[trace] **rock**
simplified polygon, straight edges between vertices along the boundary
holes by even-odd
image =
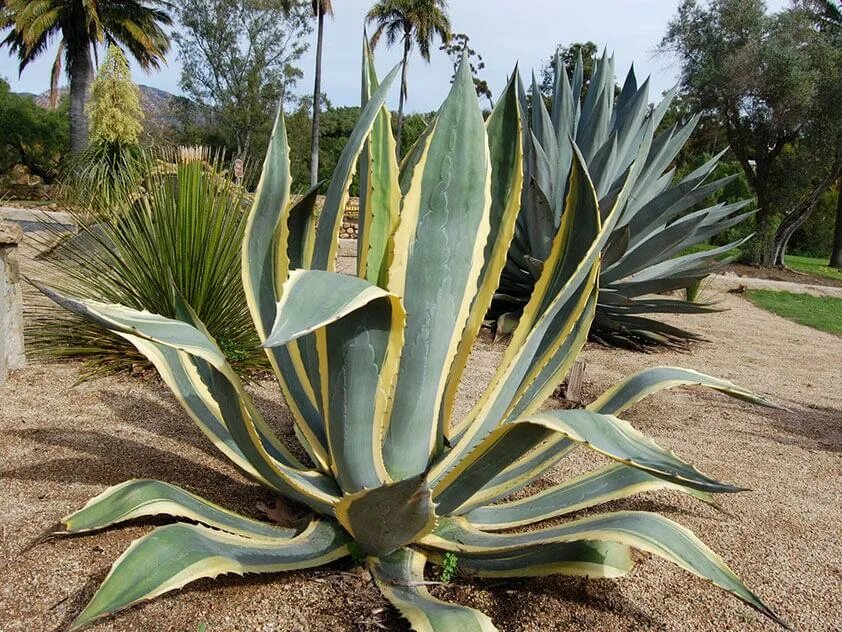
[[[23,240],[23,231],[18,224],[9,222],[0,223],[0,247],[5,246],[16,246]]]

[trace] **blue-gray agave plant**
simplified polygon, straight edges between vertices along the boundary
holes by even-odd
[[[111,487],[63,520],[63,533],[88,532],[144,516],[168,515],[181,521],[155,528],[125,550],[73,627],[204,578],[227,573],[268,573],[319,566],[362,552],[376,584],[417,631],[494,631],[492,620],[478,610],[433,598],[423,578],[426,563],[457,553],[462,572],[481,577],[516,577],[551,573],[617,578],[633,568],[632,548],[661,556],[725,589],[771,618],[778,618],[689,530],[656,513],[638,511],[594,512],[546,527],[544,521],[647,490],[674,489],[707,499],[711,493],[739,491],[699,472],[616,416],[659,389],[697,383],[760,404],[760,398],[727,382],[678,368],[651,368],[622,381],[585,409],[538,412],[542,403],[564,377],[586,339],[596,305],[600,257],[632,189],[622,188],[612,209],[602,214],[579,152],[573,149],[565,230],[556,235],[535,288],[495,376],[466,417],[454,420],[453,404],[458,384],[499,278],[513,234],[522,181],[522,128],[516,78],[484,122],[468,68],[464,64],[433,124],[400,172],[384,100],[397,68],[378,87],[370,57],[363,66],[365,106],[334,173],[318,223],[314,216],[315,191],[294,202],[290,196],[289,156],[283,118],[279,113],[243,242],[243,284],[254,322],[294,417],[297,440],[310,458],[298,459],[269,426],[212,338],[185,303],[174,319],[122,307],[64,297],[44,288],[56,301],[127,339],[151,360],[191,417],[220,451],[258,483],[310,510],[309,525],[298,529],[262,522],[227,510],[167,482],[137,479]],[[338,231],[356,163],[364,165],[357,276],[334,273]],[[607,465],[520,499],[496,502],[527,486],[574,449],[588,449],[605,456]]]
[[[686,249],[702,243],[751,216],[752,212],[742,212],[750,201],[717,205],[687,213],[737,176],[707,182],[723,153],[676,182],[671,164],[694,130],[699,117],[655,135],[674,94],[670,92],[654,109],[649,104],[648,79],[639,87],[632,67],[620,92],[616,93],[613,57],[604,56],[597,61],[584,98],[583,64],[580,57],[570,77],[557,54],[552,105],[549,112],[533,76],[530,121],[525,133],[525,176],[521,211],[507,262],[489,314],[499,332],[507,333],[530,297],[563,219],[570,173],[574,163],[574,142],[582,153],[599,200],[603,218],[616,207],[621,191],[628,190],[602,254],[599,297],[590,336],[605,343],[635,347],[657,344],[680,345],[698,336],[650,317],[658,313],[704,313],[712,308],[672,297],[650,295],[689,287],[731,261],[722,256],[745,240],[711,250],[679,256]],[[526,111],[526,102],[521,90],[522,108]]]

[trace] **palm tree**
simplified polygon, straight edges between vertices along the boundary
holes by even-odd
[[[63,46],[65,63],[70,82],[70,120],[71,152],[79,153],[87,146],[88,124],[85,107],[93,78],[93,64],[98,44],[113,44],[126,48],[144,69],[158,69],[170,48],[170,39],[163,27],[172,25],[172,20],[168,12],[175,5],[167,0],[34,0],[4,0],[0,12],[0,29],[10,31],[0,46],[6,46],[18,57],[20,73],[49,47],[57,38]]]
[[[318,181],[320,128],[321,75],[322,69],[322,56],[325,15],[333,16],[333,9],[331,0],[312,0],[313,13],[317,20],[317,40],[313,102],[312,134],[311,141],[310,174],[311,187],[315,185]]]
[[[381,37],[385,33],[387,46],[391,47],[399,41],[403,41],[403,63],[396,138],[397,154],[401,155],[401,139],[404,106],[407,93],[407,67],[409,54],[416,45],[423,59],[429,63],[431,46],[436,35],[444,44],[449,42],[451,31],[450,21],[447,12],[447,0],[379,0],[369,11],[366,18],[367,22],[377,22],[377,27],[371,38],[371,46],[375,48]]]

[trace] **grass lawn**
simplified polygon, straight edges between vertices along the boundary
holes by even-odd
[[[827,332],[842,335],[842,299],[823,297],[766,290],[750,290],[746,293],[750,301],[756,305],[787,319]]]
[[[787,255],[785,258],[785,264],[794,270],[812,275],[840,281],[842,281],[842,270],[832,268],[828,266],[828,259]]]

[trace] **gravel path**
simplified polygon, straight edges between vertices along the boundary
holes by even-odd
[[[711,340],[695,346],[691,355],[668,351],[646,355],[587,347],[586,395],[594,397],[621,377],[646,366],[672,364],[699,369],[774,396],[788,411],[767,411],[703,391],[688,389],[665,393],[641,403],[626,415],[634,424],[710,474],[754,490],[721,498],[721,512],[671,493],[650,494],[612,507],[658,510],[691,528],[724,558],[764,600],[800,631],[842,630],[839,605],[842,505],[842,389],[842,338],[809,329],[755,308],[738,296],[722,296],[727,312],[680,320]],[[129,542],[150,530],[148,523],[85,537],[54,540],[26,549],[42,531],[107,487],[130,478],[153,477],[174,482],[236,510],[259,516],[254,506],[270,498],[218,458],[160,385],[112,379],[77,386],[75,365],[30,366],[0,390],[0,632],[64,629]],[[464,582],[434,589],[434,594],[485,609],[502,631],[664,630],[669,631],[776,630],[733,598],[664,561],[645,556],[629,577],[615,581],[551,578],[504,582]],[[205,622],[209,631],[313,631],[406,630],[405,626],[380,597],[367,576],[344,562],[325,569],[267,577],[229,577],[201,582],[94,626],[91,630],[195,630]],[[493,370],[501,347],[482,341],[477,347],[458,405],[464,412]],[[256,388],[257,403],[278,427],[290,422],[272,387]],[[544,485],[600,461],[585,453],[577,453],[543,481]]]
[[[740,276],[733,274],[719,274],[710,276],[704,283],[709,288],[721,291],[737,290],[741,288],[769,290],[824,297],[842,298],[842,287],[804,283]],[[811,280],[812,277],[805,277]]]

